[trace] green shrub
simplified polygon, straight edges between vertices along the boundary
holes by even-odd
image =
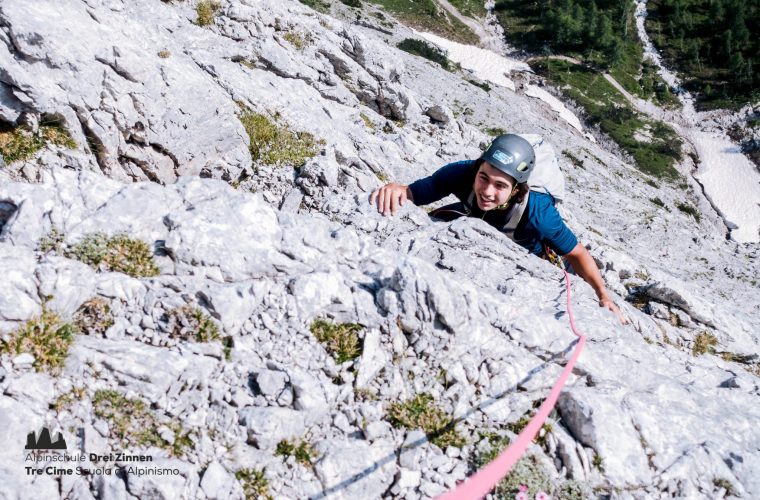
[[[678,209],[684,213],[692,216],[697,222],[701,222],[701,216],[698,210],[693,206],[687,203],[681,202],[676,202],[675,204]]]
[[[578,168],[585,169],[585,167],[581,159],[580,159],[568,150],[563,150],[562,153],[574,166]]]
[[[311,41],[311,37],[302,35],[299,33],[293,31],[289,31],[283,35],[283,38],[300,51],[304,49]]]
[[[361,8],[362,6],[361,0],[340,0],[343,4],[348,6],[351,7],[357,8]]]
[[[159,275],[159,270],[155,263],[149,246],[144,241],[132,239],[125,233],[120,233],[110,237],[102,233],[94,233],[88,235],[66,252],[67,256],[78,260],[95,268],[100,271],[106,271],[121,272],[134,277],[152,277]]]
[[[491,88],[491,86],[486,82],[482,81],[478,81],[471,79],[466,79],[467,82],[475,86],[480,88],[486,92],[490,92]]]
[[[330,4],[322,0],[298,0],[303,4],[319,12],[324,13],[328,13],[330,10]]]
[[[420,394],[404,402],[393,402],[388,409],[388,420],[395,428],[421,429],[425,432],[432,443],[443,449],[449,446],[462,448],[466,443],[465,439],[456,431],[452,419],[434,405],[432,396],[425,394]]]
[[[0,351],[14,356],[24,353],[32,354],[35,359],[33,365],[37,371],[48,371],[56,374],[63,367],[70,348],[78,331],[75,325],[63,321],[58,314],[50,310],[43,304],[43,309],[41,315],[27,321],[20,327],[11,333],[7,339],[1,340]]]
[[[114,324],[114,319],[108,303],[104,298],[96,297],[81,305],[74,317],[74,323],[78,330],[84,334],[89,335],[104,335],[107,330]]]
[[[173,338],[179,338],[183,340],[193,340],[197,342],[209,342],[220,338],[218,328],[211,318],[198,308],[189,305],[185,305],[166,312],[166,318],[170,335]]]
[[[302,439],[296,441],[284,440],[278,443],[276,449],[276,455],[286,457],[295,457],[296,461],[304,465],[310,466],[315,456],[315,452],[311,444],[307,441]]]
[[[273,120],[266,115],[246,110],[239,118],[249,137],[249,148],[253,162],[261,162],[267,165],[289,165],[299,169],[307,160],[317,154],[320,146],[326,143],[322,140],[317,140],[312,134],[305,132],[294,132],[286,125],[277,124],[278,115]]]
[[[408,38],[397,44],[398,48],[414,55],[422,57],[438,64],[442,67],[447,70],[451,69],[450,62],[443,51],[431,44],[422,40]]]
[[[350,323],[334,324],[320,318],[313,321],[310,327],[311,332],[319,342],[323,344],[328,352],[335,357],[336,363],[340,364],[358,357],[361,353],[361,343],[358,334],[363,328],[361,325]]]
[[[653,197],[655,198],[650,198],[650,200],[649,201],[656,205],[660,207],[664,207],[665,205],[663,201],[658,197]]]
[[[484,131],[489,135],[493,137],[497,137],[501,135],[506,134],[506,130],[503,129],[498,127],[492,127],[484,129],[486,130]]]
[[[214,23],[217,12],[221,7],[221,4],[217,1],[211,0],[201,0],[196,6],[196,10],[197,18],[195,22],[198,26],[206,26]]]
[[[243,490],[246,499],[255,499],[274,500],[269,491],[269,483],[265,475],[263,470],[249,468],[240,470],[235,473],[236,479],[241,483]]]

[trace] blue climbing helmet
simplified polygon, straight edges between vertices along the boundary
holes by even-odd
[[[535,153],[532,146],[526,139],[514,134],[505,134],[497,137],[482,155],[481,159],[486,161],[491,165],[514,178],[518,184],[526,183],[535,165]]]

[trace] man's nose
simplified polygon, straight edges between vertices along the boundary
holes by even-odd
[[[495,189],[493,185],[489,183],[490,184],[487,184],[483,192],[484,195],[491,196],[495,193]]]

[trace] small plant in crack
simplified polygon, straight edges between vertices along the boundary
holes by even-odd
[[[168,330],[172,338],[178,338],[184,340],[192,340],[198,342],[208,342],[216,340],[220,338],[219,329],[212,319],[199,308],[187,305],[168,310],[165,315]]]
[[[59,314],[49,309],[43,304],[42,313],[38,316],[27,321],[4,339],[0,340],[0,353],[7,353],[14,356],[24,353],[30,353],[34,358],[33,366],[38,371],[59,372],[62,368],[68,355],[69,348],[73,344],[75,335],[79,333],[75,325],[62,319]]]
[[[153,252],[145,241],[130,238],[126,233],[119,233],[113,236],[109,236],[103,233],[93,233],[84,237],[81,241],[65,252],[66,256],[80,261],[91,266],[100,271],[122,272],[133,277],[152,277],[159,275],[159,270],[153,258]]]
[[[321,318],[317,318],[311,324],[310,331],[318,341],[324,345],[327,351],[335,357],[336,363],[341,364],[344,362],[357,358],[361,353],[361,343],[358,334],[363,328],[360,324],[346,323],[337,324],[331,323]]]
[[[389,422],[396,428],[422,429],[431,441],[441,449],[451,446],[460,448],[466,444],[465,439],[455,429],[453,419],[442,410],[434,405],[433,398],[428,394],[419,394],[405,402],[395,402],[390,405],[387,412]]]
[[[316,453],[311,444],[306,439],[301,439],[299,440],[286,440],[280,441],[277,445],[275,454],[287,458],[293,456],[297,462],[310,467],[316,455]]]

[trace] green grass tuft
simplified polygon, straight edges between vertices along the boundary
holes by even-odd
[[[201,0],[196,6],[196,12],[197,16],[195,24],[199,26],[207,26],[214,23],[217,12],[221,8],[221,4],[217,1],[211,0]]]
[[[681,202],[676,202],[675,204],[677,209],[684,213],[692,216],[697,222],[701,222],[701,216],[698,210],[693,206],[687,203]]]
[[[120,233],[110,237],[102,233],[93,233],[88,235],[66,252],[66,256],[78,260],[95,268],[100,271],[122,272],[133,277],[152,277],[159,275],[159,270],[153,259],[152,251],[148,245],[143,241],[130,238],[126,233]]]
[[[52,403],[50,404],[50,408],[59,413],[64,410],[69,408],[74,405],[78,401],[82,401],[85,397],[87,393],[86,388],[82,387],[73,387],[70,391],[62,394]]]
[[[54,121],[40,123],[39,132],[35,134],[20,127],[10,127],[6,125],[0,125],[0,154],[7,164],[28,159],[47,144],[62,146],[68,149],[75,149],[77,145],[63,125]]]
[[[360,113],[360,117],[364,123],[367,128],[375,132],[377,128],[370,118],[365,114],[364,113]]]
[[[318,317],[311,323],[310,330],[317,340],[324,345],[327,351],[335,357],[336,363],[341,364],[347,361],[357,358],[361,353],[361,343],[358,334],[363,329],[362,325],[350,323],[334,324]]]
[[[269,492],[269,483],[263,470],[249,468],[240,470],[235,473],[236,479],[241,483],[246,499],[272,500],[273,498]]]
[[[174,456],[181,456],[187,448],[191,448],[193,443],[189,436],[189,432],[185,432],[180,423],[172,423],[168,426],[175,434],[174,443],[169,443],[160,436],[158,430],[161,425],[142,399],[130,399],[116,390],[98,390],[92,400],[94,414],[108,423],[111,437],[119,440],[124,444],[134,446],[155,446],[167,450]]]
[[[74,323],[78,330],[84,334],[102,336],[114,323],[114,319],[108,302],[104,299],[99,297],[94,297],[81,305],[74,317]]]
[[[21,327],[10,333],[8,338],[0,341],[0,352],[14,356],[24,353],[31,353],[35,359],[33,365],[37,371],[47,371],[53,373],[59,373],[65,362],[69,349],[73,343],[75,335],[79,333],[75,325],[63,321],[60,316],[43,305],[42,314],[25,322]]]
[[[453,424],[453,420],[440,409],[434,405],[432,396],[425,394],[420,394],[406,401],[392,403],[388,409],[388,419],[395,428],[422,429],[426,434],[432,443],[443,449],[449,446],[462,448],[466,443],[465,438],[457,432]]]
[[[287,41],[298,50],[301,51],[312,42],[311,36],[307,35],[305,36],[297,32],[293,31],[289,31],[282,36]]]
[[[253,162],[261,162],[267,165],[288,165],[299,169],[307,160],[317,154],[321,145],[325,144],[324,140],[317,139],[310,133],[293,131],[286,125],[277,124],[277,116],[273,119],[264,114],[245,110],[239,118],[249,137],[249,148]]]
[[[189,305],[185,305],[180,307],[172,309],[166,312],[166,318],[168,325],[171,338],[179,338],[183,340],[193,340],[197,342],[207,342],[218,340],[220,336],[218,328],[211,318],[198,308]]]
[[[295,457],[296,461],[306,466],[310,466],[315,458],[316,454],[311,444],[305,440],[296,440],[298,441],[283,440],[277,444],[275,455],[286,457]]]
[[[703,354],[715,352],[715,346],[719,345],[716,336],[708,332],[703,331],[697,334],[694,340],[694,343],[692,347],[692,354],[695,356],[699,356]]]
[[[57,228],[53,227],[49,233],[40,239],[38,246],[39,250],[44,253],[53,252],[60,253],[63,247],[64,235]]]

